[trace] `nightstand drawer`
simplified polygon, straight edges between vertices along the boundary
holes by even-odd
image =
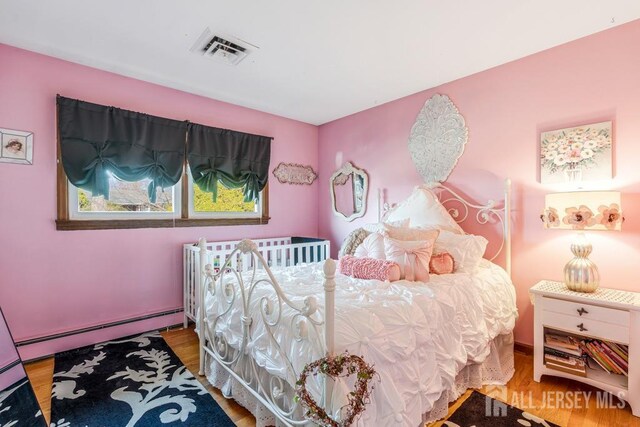
[[[617,325],[628,326],[630,321],[630,313],[627,311],[575,302],[552,298],[547,297],[543,297],[543,310],[576,317],[579,319],[588,319]]]
[[[550,327],[588,337],[599,338],[625,344],[629,344],[629,330],[628,326],[613,325],[609,323],[601,322],[596,320],[583,318],[547,311],[542,311],[542,322],[543,326]]]

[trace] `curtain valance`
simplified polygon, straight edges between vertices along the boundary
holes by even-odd
[[[185,146],[185,139],[188,123],[90,103],[58,96],[57,101],[62,163],[67,177],[73,185],[91,192],[93,196],[103,195],[105,199],[109,198],[109,172],[119,179],[127,181],[137,181],[147,178],[151,179],[148,189],[150,201],[155,203],[157,187],[165,188],[173,186],[180,180],[183,169]]]
[[[212,193],[213,201],[217,199],[217,186],[219,182],[228,188],[243,188],[244,197],[245,201],[256,200],[268,181],[271,139],[270,137],[254,135],[190,123],[188,141],[188,160],[191,173],[195,183],[204,191]]]
[[[57,101],[62,164],[69,180],[73,185],[91,192],[93,196],[102,195],[109,199],[109,172],[122,181],[137,181],[147,178],[151,180],[148,189],[150,201],[155,202],[157,188],[171,187],[181,179],[186,151],[193,179],[202,190],[212,193],[214,202],[217,196],[217,185],[219,181],[228,188],[242,188],[246,201],[256,200],[268,181],[271,138],[158,117],[140,113],[58,96]]]

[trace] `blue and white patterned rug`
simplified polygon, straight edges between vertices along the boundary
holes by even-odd
[[[134,337],[94,345],[55,355],[51,408],[51,427],[103,427],[198,426],[228,427],[234,424],[202,385],[186,368],[169,347],[159,333],[153,332]]]
[[[46,422],[40,409],[36,398],[28,379],[25,377],[3,390],[0,390],[0,426],[5,427],[41,427],[46,426]]]

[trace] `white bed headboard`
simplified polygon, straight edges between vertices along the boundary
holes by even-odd
[[[504,199],[502,204],[490,199],[484,204],[478,204],[470,201],[442,183],[437,183],[429,187],[438,195],[439,200],[445,207],[454,220],[458,223],[463,222],[470,218],[475,219],[476,223],[482,225],[491,225],[500,224],[502,239],[498,248],[488,259],[493,261],[503,253],[505,261],[505,269],[511,277],[511,181],[508,177],[504,182]],[[397,204],[390,204],[384,200],[384,191],[378,190],[378,216],[379,222],[383,222],[388,214]]]

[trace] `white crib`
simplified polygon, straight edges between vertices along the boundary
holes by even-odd
[[[300,237],[280,237],[252,240],[258,246],[258,250],[271,268],[293,266],[303,263],[325,261],[330,255],[330,242],[326,240]],[[195,321],[199,304],[199,297],[198,293],[202,272],[200,265],[199,250],[198,243],[193,244],[185,244],[183,250],[183,291],[184,313],[184,327],[188,327],[188,320]],[[240,240],[235,241],[207,242],[207,254],[208,258],[206,264],[210,264],[215,269],[223,265],[229,256],[237,246]],[[248,254],[237,253],[231,261],[231,267],[240,272],[249,271],[253,266],[253,258]]]

